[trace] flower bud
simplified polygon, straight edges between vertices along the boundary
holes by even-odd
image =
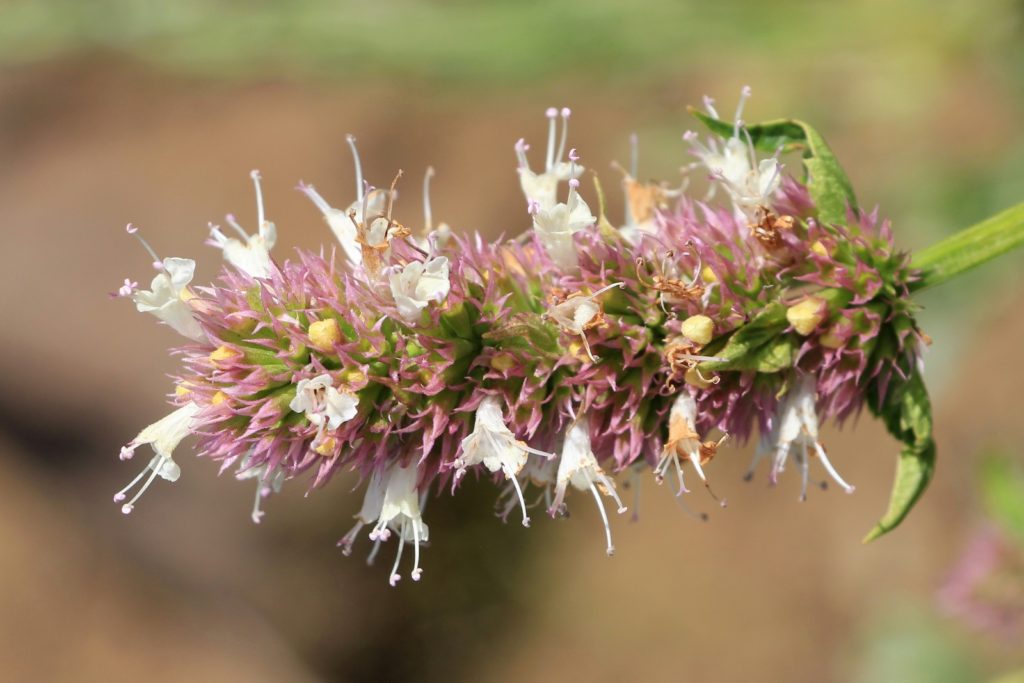
[[[341,332],[336,320],[330,318],[318,321],[311,323],[308,331],[312,346],[323,352],[330,352],[341,339]]]
[[[684,336],[691,341],[699,345],[703,346],[709,343],[713,337],[714,329],[713,321],[708,316],[702,315],[694,315],[682,322],[681,331]]]
[[[788,309],[786,313],[787,320],[800,335],[807,336],[820,324],[824,317],[824,302],[821,298],[810,297]]]

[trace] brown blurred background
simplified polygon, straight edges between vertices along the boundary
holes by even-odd
[[[495,488],[484,482],[428,505],[432,537],[422,583],[388,588],[385,567],[365,567],[366,540],[346,559],[334,546],[362,499],[344,480],[306,499],[299,483],[269,501],[262,526],[249,522],[252,482],[239,483],[181,449],[182,480],[156,483],[129,519],[109,499],[142,465],[118,463],[118,448],[165,411],[174,334],[106,296],[126,276],[149,281],[148,259],[122,228],[133,220],[163,254],[198,258],[198,282],[211,280],[221,265],[218,252],[202,245],[207,223],[233,211],[251,231],[256,223],[249,169],[262,170],[268,211],[282,234],[276,255],[330,241],[323,222],[293,186],[302,178],[338,203],[352,195],[353,176],[343,134],[356,133],[370,180],[383,185],[399,167],[408,173],[399,212],[408,224],[420,222],[419,174],[435,165],[434,214],[460,230],[515,234],[528,225],[514,172],[513,142],[523,135],[542,148],[546,106],[572,106],[571,145],[614,188],[611,160],[626,161],[628,133],[640,133],[642,176],[673,177],[684,158],[685,107],[708,92],[730,111],[743,83],[755,89],[747,120],[794,116],[811,121],[830,139],[867,205],[881,204],[904,247],[919,247],[1024,198],[1024,5],[1018,0],[795,2],[533,1],[388,3],[302,2],[8,0],[0,5],[0,202],[5,263],[0,272],[0,582],[0,672],[10,681],[422,681],[623,680],[980,681],[1024,663],[1024,647],[971,632],[935,613],[933,594],[979,519],[972,464],[986,447],[1021,452],[1021,256],[1011,256],[922,299],[924,328],[935,338],[928,369],[936,404],[940,465],[932,489],[901,530],[866,547],[859,540],[884,509],[898,446],[869,417],[825,437],[855,496],[821,493],[799,505],[796,481],[741,483],[750,448],[727,449],[712,468],[717,487],[731,502],[705,525],[682,515],[668,491],[645,482],[639,524],[613,519],[617,556],[605,558],[596,511],[580,497],[569,522],[538,518],[530,531],[491,517]],[[695,493],[689,504],[710,511],[713,504]]]

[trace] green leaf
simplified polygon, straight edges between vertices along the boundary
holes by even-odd
[[[912,291],[919,291],[942,283],[1017,247],[1024,243],[1024,203],[1021,203],[941,241],[915,254],[911,266],[921,270],[921,279],[911,284]]]
[[[895,376],[889,387],[884,403],[878,405],[876,386],[869,387],[869,406],[873,413],[882,419],[890,433],[903,443],[898,462],[896,474],[888,508],[883,517],[865,537],[863,542],[869,542],[889,532],[901,523],[928,486],[934,470],[936,449],[932,434],[932,419],[930,402],[920,373],[915,372],[905,381]]]
[[[817,208],[819,218],[823,223],[845,224],[847,204],[855,209],[857,205],[851,182],[822,135],[805,122],[791,119],[781,119],[745,127],[755,148],[770,154],[781,148],[784,151],[802,150],[808,188]],[[734,125],[717,119],[691,107],[689,111],[712,131],[724,138],[733,137]]]

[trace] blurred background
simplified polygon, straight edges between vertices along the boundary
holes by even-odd
[[[370,181],[384,185],[399,167],[407,174],[398,218],[413,225],[421,220],[418,178],[428,164],[435,165],[434,214],[460,230],[515,234],[528,225],[514,170],[513,142],[523,135],[542,148],[546,106],[573,107],[571,142],[613,191],[618,177],[608,164],[628,160],[628,134],[639,133],[641,176],[673,178],[686,160],[680,134],[693,125],[684,109],[707,93],[730,112],[742,84],[754,87],[747,120],[792,116],[810,121],[828,137],[867,206],[881,205],[903,247],[916,249],[1024,198],[1024,4],[1019,0],[850,0],[845,3],[639,0],[367,2],[299,0],[293,2],[8,0],[0,4],[0,229],[3,240],[0,309],[0,669],[10,681],[482,681],[563,680],[1010,681],[1024,663],[1021,508],[1024,486],[1012,487],[1024,457],[1020,357],[1024,325],[1020,253],[923,296],[922,326],[935,340],[928,361],[941,461],[931,490],[900,530],[866,547],[859,540],[885,509],[898,447],[871,418],[824,434],[839,468],[858,488],[854,497],[821,492],[800,505],[796,480],[741,482],[751,448],[727,448],[713,466],[717,489],[731,501],[705,525],[682,514],[667,489],[644,487],[638,523],[613,519],[618,554],[607,559],[594,506],[575,505],[572,520],[503,525],[489,513],[497,489],[485,481],[430,503],[424,581],[388,588],[385,567],[365,567],[366,541],[347,559],[335,548],[363,497],[342,479],[307,499],[300,484],[271,499],[261,527],[249,521],[252,489],[182,450],[180,482],[156,484],[129,519],[109,499],[138,469],[118,462],[118,448],[166,410],[174,333],[107,296],[126,275],[147,283],[150,260],[122,230],[135,221],[161,254],[198,258],[198,283],[214,278],[221,256],[203,243],[207,223],[233,211],[251,231],[256,221],[249,169],[262,170],[268,211],[282,235],[276,255],[330,241],[320,215],[293,187],[302,178],[338,204],[352,196],[353,174],[343,135],[356,133]],[[689,504],[711,511],[712,503],[695,494]],[[994,621],[974,597],[1000,612]]]

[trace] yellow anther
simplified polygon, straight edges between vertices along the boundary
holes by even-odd
[[[341,373],[341,382],[351,385],[362,385],[367,381],[367,377],[361,370],[355,369],[349,369],[351,370],[346,370]]]
[[[185,398],[189,396],[192,392],[188,387],[183,384],[180,384],[175,387],[175,393],[176,397],[181,398]]]
[[[786,313],[787,320],[800,335],[806,336],[815,330],[824,318],[825,307],[823,299],[810,297],[789,308]]]
[[[341,339],[341,331],[336,320],[332,319],[318,320],[309,326],[309,335],[312,345],[317,349],[323,352],[330,352]]]
[[[228,396],[222,391],[218,390],[211,399],[211,404],[215,406],[219,405],[224,402],[228,400]]]
[[[836,332],[834,328],[830,328],[826,333],[822,334],[819,338],[820,344],[828,348],[837,349],[845,346],[845,342]]]
[[[508,371],[516,365],[516,359],[513,354],[506,352],[501,352],[492,357],[491,362],[491,367],[502,372]]]
[[[691,341],[701,346],[708,344],[713,339],[714,329],[714,323],[708,316],[702,315],[694,315],[684,320],[681,327],[681,331],[684,336]]]
[[[337,445],[337,440],[333,437],[327,437],[314,446],[313,449],[317,454],[324,456],[331,455],[334,451]]]
[[[826,246],[820,241],[816,241],[811,245],[810,249],[812,252],[826,258],[830,256],[830,254]]]
[[[234,349],[225,345],[221,345],[210,354],[209,359],[212,363],[217,364],[232,359],[240,354]]]
[[[718,278],[713,271],[709,266],[704,266],[701,271],[701,277],[704,282],[709,283],[718,283]]]

